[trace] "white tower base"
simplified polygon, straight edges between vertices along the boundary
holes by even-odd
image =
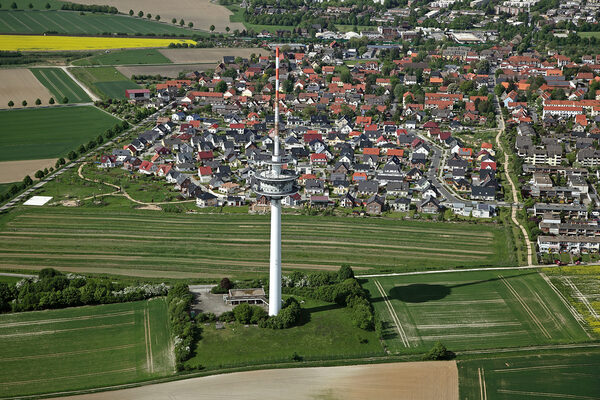
[[[269,316],[274,316],[278,314],[281,308],[282,303],[281,286],[281,201],[278,199],[271,199],[271,226],[270,249],[270,268],[269,291]]]

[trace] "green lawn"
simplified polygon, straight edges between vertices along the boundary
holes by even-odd
[[[599,37],[600,39],[600,32],[578,32],[578,35],[583,38],[594,37],[598,39]]]
[[[150,301],[70,308],[66,309],[0,315],[0,392],[2,396],[18,396],[122,384],[173,374],[174,366],[170,350],[166,303],[164,299],[154,299]],[[146,331],[150,339],[146,340]]]
[[[62,156],[100,134],[117,123],[117,119],[91,106],[81,107],[61,107],[27,110],[13,110],[0,112],[0,123],[3,128],[0,134],[0,144],[4,150],[0,156],[0,161],[9,161],[54,158]]]
[[[354,31],[355,26],[353,25],[348,25],[336,24],[335,26],[339,31],[344,32]],[[376,30],[378,26],[367,26],[359,25],[358,27],[357,25],[358,32]]]
[[[350,311],[337,305],[313,300],[306,300],[302,307],[308,318],[302,325],[282,330],[275,330],[241,325],[237,323],[226,324],[224,328],[217,330],[213,323],[208,326],[202,325],[202,334],[196,350],[196,355],[185,364],[195,368],[201,366],[209,369],[254,364],[289,362],[294,352],[306,360],[316,360],[338,358],[364,357],[384,354],[379,340],[375,332],[364,331],[354,326],[351,321]]]
[[[107,270],[114,274],[167,276],[177,272],[179,277],[218,277],[223,276],[262,277],[268,272],[269,244],[269,215],[207,214],[194,215],[152,211],[134,210],[135,205],[122,196],[104,198],[108,205],[101,207],[90,204],[79,208],[22,208],[0,218],[0,232],[4,245],[0,245],[1,264],[16,266],[26,269],[37,269],[42,265],[91,272]],[[395,220],[291,215],[283,215],[283,270],[337,270],[341,264],[350,264],[358,274],[370,271],[406,271],[471,266],[514,265],[505,252],[504,231],[491,225],[453,224],[399,221]],[[145,193],[146,199],[157,199],[156,186],[143,184],[146,178],[134,173],[122,186],[135,197]],[[56,202],[75,194],[68,190],[69,181],[48,183],[39,194],[53,196]],[[96,185],[90,184],[81,195],[90,196]],[[93,257],[103,257],[100,264]]]
[[[482,399],[486,398],[504,400],[547,399],[598,399],[600,392],[600,383],[597,372],[600,367],[600,350],[596,347],[555,351],[548,354],[529,354],[513,356],[499,355],[492,356],[486,355],[485,358],[458,362],[460,399]]]
[[[442,341],[450,350],[511,347],[550,343],[580,342],[590,339],[584,329],[575,319],[561,300],[537,272],[489,271],[405,276],[369,279],[365,286],[371,293],[373,303],[379,315],[385,323],[385,343],[392,352],[410,352],[429,347],[437,341]],[[377,282],[381,285],[397,318],[392,319],[388,305],[377,286]]]
[[[75,61],[73,65],[81,66],[104,65],[119,65],[142,64],[167,64],[172,63],[171,61],[156,49],[135,49],[131,50],[113,51],[107,53],[105,52],[99,53],[91,57]]]
[[[140,86],[130,80],[114,68],[110,66],[104,67],[81,67],[71,68],[70,70],[82,83],[99,96],[105,99],[112,98],[125,98],[125,90],[140,88]]]
[[[81,87],[74,82],[62,69],[56,68],[30,68],[32,72],[41,83],[53,94],[55,101],[62,103],[64,98],[66,97],[69,103],[78,103],[91,102],[91,100]]]
[[[184,35],[189,37],[194,33],[190,30],[178,27],[171,24],[159,23],[152,20],[129,17],[130,16],[97,13],[95,14],[86,12],[83,16],[79,12],[67,11],[43,11],[29,10],[25,11],[1,10],[0,15],[0,33],[9,34],[41,34],[47,32],[54,32],[62,34],[79,35],[83,34],[96,35],[111,33],[134,35],[138,33],[144,35],[152,34],[157,36],[168,35]]]

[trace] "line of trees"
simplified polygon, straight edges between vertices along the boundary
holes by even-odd
[[[71,274],[65,275],[52,268],[41,269],[37,278],[33,279],[24,279],[14,284],[0,283],[0,312],[18,312],[69,307],[85,305],[102,304],[136,301],[167,294],[167,286],[163,284],[155,285],[127,286],[109,279],[91,278]]]
[[[116,7],[103,5],[87,5],[72,3],[65,3],[61,6],[61,10],[76,11],[98,12],[102,13],[117,14],[118,10]]]
[[[184,362],[188,360],[193,354],[193,346],[198,338],[199,332],[195,324],[190,315],[190,310],[193,297],[187,285],[183,283],[178,283],[170,289],[167,296],[168,310],[168,317],[171,334],[174,342],[174,349],[176,364],[176,368],[180,371],[184,369]]]

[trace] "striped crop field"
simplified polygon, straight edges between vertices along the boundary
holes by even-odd
[[[32,10],[22,11],[2,10],[0,14],[0,33],[11,34],[41,34],[47,32],[76,35],[84,34],[91,35],[98,35],[106,33],[130,34],[176,35],[183,34],[191,37],[191,31],[172,24],[160,23],[150,20],[119,15],[88,13],[82,15],[78,12],[66,11],[36,11]]]
[[[178,277],[264,276],[268,272],[270,219],[268,215],[226,214],[187,215],[137,210],[101,210],[97,208],[23,208],[0,218],[0,269],[39,269],[49,265],[66,271],[99,272],[143,276]],[[491,225],[453,224],[342,217],[283,215],[283,270],[337,270],[341,264],[349,264],[358,271],[400,271],[479,266],[514,266],[505,247],[504,230]]]
[[[70,103],[78,103],[91,102],[91,100],[81,87],[74,82],[61,68],[30,68],[32,72],[41,83],[54,95],[57,102],[62,102],[62,99],[67,98]]]
[[[549,268],[545,269],[542,275],[553,288],[557,294],[561,297],[570,305],[573,314],[582,320],[589,329],[590,333],[596,337],[600,337],[600,266],[596,265],[591,266],[586,265],[584,266],[575,266],[556,268]]]
[[[165,299],[155,299],[147,301],[95,306],[78,307],[65,309],[0,315],[0,398],[115,385],[168,375],[174,372],[174,361],[172,356],[167,321],[167,308]]]
[[[180,43],[195,44],[193,40],[181,39],[127,38],[95,37],[59,36],[15,35],[0,35],[0,50],[9,51],[66,51],[89,50],[119,49],[128,48],[153,48],[166,47],[171,43]]]
[[[600,398],[600,382],[597,371],[600,367],[600,349],[597,344],[584,347],[561,350],[547,351],[542,354],[523,353],[509,356],[500,354],[492,356],[487,354],[478,359],[458,362],[460,390],[460,399],[480,399],[515,400],[538,399],[569,399],[592,400]]]
[[[567,306],[537,272],[508,270],[431,274],[425,275],[372,278],[364,285],[370,292],[373,304],[385,326],[384,342],[392,352],[406,352],[430,348],[436,341],[441,341],[451,350],[511,347],[550,343],[579,342],[591,339],[581,322],[576,319]]]

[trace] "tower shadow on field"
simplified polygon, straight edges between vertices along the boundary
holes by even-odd
[[[503,278],[497,277],[489,279],[467,282],[454,285],[426,284],[417,283],[393,287],[389,292],[387,297],[391,300],[395,299],[408,303],[424,303],[430,301],[440,300],[446,297],[452,293],[452,289],[462,287],[492,282],[501,280]],[[504,276],[504,279],[510,279],[538,273],[534,271],[515,275]],[[384,301],[383,297],[373,297],[370,302],[377,302]]]

